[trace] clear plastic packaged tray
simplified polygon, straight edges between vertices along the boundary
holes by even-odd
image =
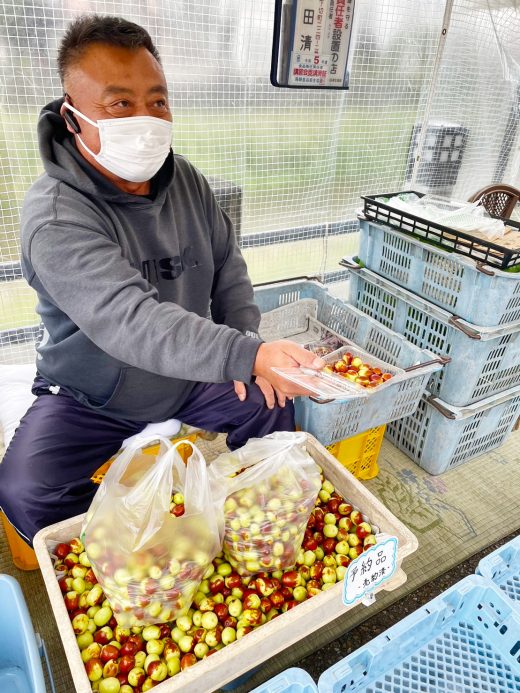
[[[354,358],[359,358],[363,363],[371,368],[377,368],[383,373],[390,374],[391,378],[372,387],[366,387],[338,373],[331,373],[324,371],[316,371],[312,369],[303,367],[285,368],[273,368],[273,370],[288,380],[305,388],[322,399],[334,399],[338,401],[367,397],[387,387],[397,379],[401,379],[405,374],[404,370],[374,357],[351,342],[343,338],[344,346],[322,357],[326,364],[332,365],[340,361],[346,364],[342,357],[348,353]]]
[[[341,401],[353,398],[366,397],[367,393],[362,391],[361,387],[347,381],[341,377],[303,367],[283,368],[277,368],[273,367],[272,370],[288,380],[306,389],[321,399],[334,399]]]

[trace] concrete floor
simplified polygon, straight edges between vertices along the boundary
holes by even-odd
[[[316,682],[322,672],[384,631],[438,595],[463,578],[474,573],[480,560],[485,556],[520,534],[519,530],[500,541],[490,546],[436,579],[368,619],[357,627],[310,656],[294,664],[308,672]]]

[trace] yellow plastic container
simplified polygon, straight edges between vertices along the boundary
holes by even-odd
[[[98,468],[91,478],[94,483],[100,484],[109,468],[117,455],[115,455]],[[187,444],[182,444],[178,446],[178,451],[185,463],[192,452],[191,446]],[[181,436],[178,438],[173,438],[170,440],[174,443],[185,440],[194,443],[198,436],[197,432],[190,434]],[[159,444],[158,444],[147,447],[142,451],[148,454],[156,454],[159,449]]]
[[[329,452],[357,478],[363,480],[371,479],[377,476],[379,472],[379,468],[377,462],[386,426],[382,425],[368,430],[364,432],[335,443],[326,447]]]
[[[28,571],[38,569],[39,565],[35,553],[18,534],[2,512],[0,515],[5,532],[8,544],[11,552],[14,565],[21,570]]]

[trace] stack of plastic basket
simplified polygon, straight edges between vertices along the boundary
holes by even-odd
[[[427,386],[429,394],[423,397],[415,413],[388,425],[386,436],[419,465],[431,474],[439,474],[503,444],[511,432],[520,414],[520,275],[484,265],[464,256],[433,246],[391,227],[363,219],[360,223],[361,239],[359,255],[360,263],[346,262],[352,270],[350,303],[420,347],[451,358],[451,363],[432,376]]]

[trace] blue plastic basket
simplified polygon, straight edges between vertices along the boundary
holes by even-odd
[[[246,683],[249,679],[253,677],[256,672],[260,669],[260,667],[256,667],[241,675],[232,681],[222,686],[220,690],[228,692],[228,691],[232,691]]]
[[[520,615],[494,585],[480,576],[469,576],[324,672],[319,679],[318,686],[319,693],[355,693],[361,691],[368,693],[456,693],[517,693],[520,689]]]
[[[462,407],[513,387],[520,382],[520,321],[513,325],[492,327],[475,326],[460,320],[444,310],[366,269],[358,269],[351,272],[350,301],[364,312],[400,334],[420,348],[451,357],[451,362],[431,379],[427,387],[430,392],[452,405]]]
[[[313,680],[307,672],[297,667],[293,667],[282,672],[278,675],[272,678],[260,686],[252,690],[250,693],[317,693],[318,689]]]
[[[49,682],[53,693],[55,689],[44,644],[34,631],[27,607],[20,587],[17,581],[10,576],[0,573],[0,693],[45,693],[46,689],[41,662],[41,657],[45,657],[49,678]]]
[[[497,549],[479,561],[476,573],[490,580],[502,590],[512,601],[520,614],[520,536],[517,537]]]
[[[391,228],[360,219],[360,244],[359,257],[367,268],[424,298],[469,322],[483,326],[494,326],[520,320],[520,274],[507,272],[484,266],[469,258],[433,247]]]
[[[433,475],[437,475],[457,466],[502,445],[510,434],[520,413],[520,385],[505,392],[495,395],[463,408],[453,407],[435,397],[423,398],[414,414],[389,424],[384,435],[422,468]]]
[[[435,357],[432,353],[413,345],[402,336],[382,325],[359,310],[330,295],[322,284],[315,280],[288,281],[255,288],[255,299],[262,313],[284,308],[264,317],[259,329],[265,339],[289,338],[306,331],[310,317],[315,317],[319,322],[363,348],[376,358],[401,368],[423,363],[419,368],[406,374],[404,378],[391,383],[386,388],[365,398],[358,398],[345,402],[318,403],[307,397],[297,397],[295,403],[297,424],[304,430],[312,434],[324,445],[329,445],[367,430],[412,413],[417,407],[431,374],[442,367],[440,363],[430,363]]]

